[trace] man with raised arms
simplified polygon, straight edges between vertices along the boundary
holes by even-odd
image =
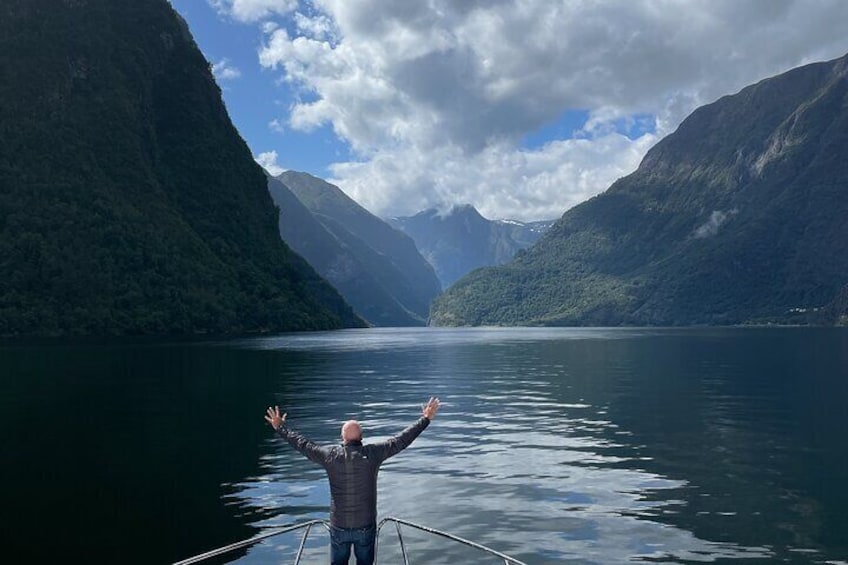
[[[361,425],[354,419],[344,423],[341,429],[342,444],[333,446],[319,446],[286,426],[286,413],[281,414],[278,406],[268,408],[265,419],[283,439],[308,459],[324,467],[329,479],[331,500],[330,513],[331,565],[344,565],[348,563],[352,546],[357,565],[373,565],[376,529],[377,476],[381,464],[410,445],[436,415],[440,405],[439,398],[432,397],[422,408],[422,415],[415,423],[390,440],[363,445]]]

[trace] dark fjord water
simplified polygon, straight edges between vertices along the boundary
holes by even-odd
[[[276,402],[289,412],[290,424],[320,442],[335,443],[341,420],[353,417],[363,420],[367,441],[395,433],[416,419],[421,402],[434,393],[445,403],[433,425],[406,451],[385,464],[379,480],[379,511],[456,533],[532,563],[717,562],[848,563],[848,330],[785,329],[602,330],[598,329],[412,329],[360,330],[208,343],[0,344],[0,477],[3,487],[1,561],[7,562],[165,563],[303,519],[327,517],[328,491],[322,471],[275,439],[261,418],[265,407]],[[414,563],[484,563],[476,554],[409,531],[404,534]],[[284,536],[232,557],[240,563],[281,563],[300,539]],[[388,527],[381,536],[382,563],[398,562],[396,533]],[[327,535],[319,530],[310,537],[309,562],[325,562]]]

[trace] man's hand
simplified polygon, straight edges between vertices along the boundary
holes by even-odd
[[[275,406],[272,410],[271,406],[267,408],[265,419],[275,430],[279,429],[285,422],[287,414],[283,413],[281,417],[279,407]]]
[[[440,406],[440,402],[438,398],[432,396],[427,403],[422,406],[422,415],[430,420],[434,418]]]

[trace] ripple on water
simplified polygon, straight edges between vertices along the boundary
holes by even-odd
[[[380,473],[379,514],[404,517],[484,543],[532,563],[620,563],[643,560],[708,562],[723,559],[765,559],[775,556],[773,547],[734,541],[733,534],[702,540],[685,526],[693,519],[732,520],[748,516],[736,509],[696,510],[691,500],[708,500],[711,493],[688,479],[691,469],[655,437],[677,438],[675,429],[646,434],[641,424],[653,422],[652,406],[658,393],[650,372],[679,360],[652,359],[643,367],[636,363],[645,350],[640,339],[665,339],[671,330],[587,330],[515,329],[451,330],[357,330],[241,341],[237,347],[305,352],[321,369],[286,392],[283,400],[306,409],[293,425],[333,442],[341,419],[355,416],[363,422],[367,442],[389,437],[413,421],[418,407],[432,393],[445,400],[438,418],[407,452],[387,462]],[[290,461],[297,458],[287,447],[276,446],[276,456],[262,462],[268,474],[241,482],[231,500],[279,512],[258,525],[266,526],[326,516],[329,496],[321,473]],[[698,390],[682,389],[680,394],[702,394],[691,400],[700,411],[687,414],[690,418],[705,418],[716,434],[750,434],[738,415],[757,395],[727,393],[724,381],[703,379]],[[417,563],[462,563],[441,541],[410,535],[409,547]],[[718,366],[692,364],[700,371],[734,371],[725,360]],[[626,402],[640,402],[639,421],[631,419]],[[697,447],[674,444],[682,455]]]

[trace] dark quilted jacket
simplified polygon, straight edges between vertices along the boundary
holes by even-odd
[[[410,445],[413,441],[429,424],[430,420],[422,416],[415,424],[407,428],[391,439],[378,443],[366,444],[356,441],[334,446],[319,446],[298,433],[289,429],[284,424],[276,432],[298,451],[312,461],[323,466],[328,474],[331,498],[330,521],[333,526],[344,528],[361,528],[376,524],[377,475],[381,464]]]

